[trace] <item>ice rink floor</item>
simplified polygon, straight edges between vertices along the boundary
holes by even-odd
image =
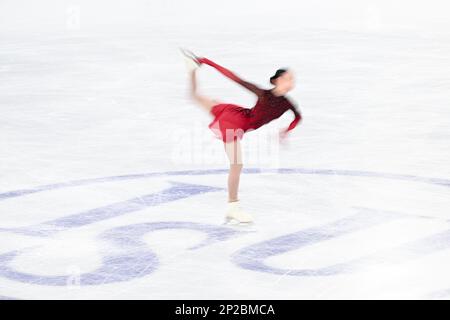
[[[0,41],[0,299],[358,299],[450,299],[450,107],[450,39],[417,34],[396,34],[288,28],[262,30],[249,27],[244,31],[227,27],[213,30],[164,27],[137,32],[95,33],[70,32],[36,37],[29,35],[4,35]],[[264,88],[275,68],[289,66],[296,73],[297,87],[290,95],[300,106],[304,120],[283,145],[276,145],[269,157],[259,154],[246,162],[241,182],[241,204],[256,217],[252,226],[224,226],[227,163],[221,146],[208,129],[209,116],[192,103],[187,96],[187,76],[177,46],[187,46]],[[200,88],[204,94],[244,106],[252,106],[255,98],[210,68],[201,67]],[[291,114],[285,114],[281,119],[244,137],[243,146],[249,156],[253,147],[273,137],[275,131],[291,122]]]

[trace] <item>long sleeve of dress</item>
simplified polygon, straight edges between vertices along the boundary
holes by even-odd
[[[255,85],[242,79],[235,74],[231,71],[224,67],[219,65],[216,63],[206,58],[199,58],[196,60],[200,63],[203,63],[208,65],[211,66],[216,69],[225,76],[232,80],[259,96],[263,94],[263,90],[258,87]]]
[[[302,118],[300,113],[296,107],[295,106],[291,106],[290,110],[292,110],[295,116],[294,120],[292,121],[288,127],[288,128],[285,129],[285,132],[287,132],[295,128],[299,122],[300,122]]]

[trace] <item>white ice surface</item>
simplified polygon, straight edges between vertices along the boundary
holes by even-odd
[[[231,23],[210,21],[187,27],[172,21],[139,27],[140,19],[133,28],[94,28],[45,31],[33,30],[0,33],[0,298],[78,299],[82,298],[195,299],[412,298],[450,298],[450,105],[450,36],[440,33],[384,29],[378,19],[366,28],[325,28],[319,25],[306,27],[291,19],[272,27],[255,15],[248,20],[241,18]],[[264,87],[275,68],[287,66],[295,72],[298,86],[290,95],[299,105],[305,120],[279,149],[274,164],[258,159],[244,167],[270,170],[244,174],[241,181],[241,204],[256,217],[256,224],[245,229],[222,226],[227,191],[215,190],[166,201],[164,190],[169,190],[169,198],[190,189],[173,189],[173,183],[226,188],[226,173],[204,171],[228,168],[221,146],[208,129],[209,116],[190,101],[187,94],[187,77],[177,46],[187,46],[231,69],[246,79]],[[206,66],[200,70],[200,87],[203,93],[224,101],[251,107],[254,97]],[[76,285],[83,275],[103,266],[111,268],[124,262],[104,257],[127,253],[136,255],[136,270],[130,268],[131,279],[107,283],[109,275],[93,285]],[[149,229],[135,246],[102,238],[105,233],[139,223]],[[121,214],[82,225],[58,228],[47,222],[95,210],[105,215],[122,209]],[[290,113],[244,138],[243,146],[247,151],[290,122]],[[206,231],[236,231],[231,237],[194,248],[206,238]],[[66,182],[43,191],[12,197],[10,191],[31,189]],[[252,253],[268,270],[257,270],[244,267]],[[128,200],[150,195],[150,202],[133,211],[125,212],[134,205]],[[53,285],[44,278],[67,277],[67,285]],[[134,175],[138,176],[92,183],[88,179]],[[296,241],[305,245],[280,253],[283,246],[295,245]],[[280,244],[272,239],[296,233]],[[168,229],[149,231],[161,221]],[[134,239],[136,230],[131,228],[123,235]],[[139,250],[146,250],[157,257],[152,260]],[[13,251],[18,253],[11,261],[4,257]],[[356,229],[339,235],[350,224]],[[155,176],[141,177],[141,173],[162,173]],[[294,169],[277,174],[276,168]],[[313,270],[307,274],[295,273],[303,269]],[[270,241],[265,249],[258,244]],[[86,178],[86,183],[70,184]],[[317,270],[333,270],[329,275]]]

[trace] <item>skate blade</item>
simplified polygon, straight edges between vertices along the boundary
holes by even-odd
[[[196,55],[190,51],[186,49],[180,47],[179,49],[182,54],[186,57],[193,60],[197,65],[200,65],[198,61],[196,60],[198,59]]]
[[[254,222],[253,221],[247,222],[242,222],[233,218],[227,217],[225,219],[224,225],[235,226],[250,226],[254,224]]]

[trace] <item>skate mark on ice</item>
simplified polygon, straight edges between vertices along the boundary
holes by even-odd
[[[60,183],[51,184],[39,186],[33,188],[16,190],[0,193],[0,201],[12,198],[19,197],[41,192],[86,185],[101,183],[125,181],[139,179],[141,179],[170,176],[197,175],[202,175],[226,173],[229,171],[227,170],[189,170],[187,171],[152,172],[150,173],[113,176],[98,178],[76,180]]]
[[[282,275],[310,276],[331,275],[345,271],[340,268],[333,267],[329,268],[317,269],[291,270],[272,267],[265,264],[263,261],[272,256],[278,255],[295,250],[344,235],[403,217],[401,214],[389,212],[381,212],[365,209],[356,214],[319,227],[316,227],[285,235],[249,246],[236,252],[232,256],[232,262],[244,269]]]
[[[379,224],[387,223],[393,220],[407,217],[407,215],[384,212],[367,211],[360,213],[317,228],[313,228],[286,235],[244,248],[233,254],[232,261],[239,266],[246,269],[286,276],[327,276],[346,273],[353,273],[368,267],[399,263],[450,248],[450,230],[439,233],[392,248],[383,250],[371,255],[322,268],[312,269],[284,269],[268,266],[263,262],[268,258],[324,241]]]
[[[446,230],[446,231],[435,234],[391,248],[383,250],[377,253],[356,259],[349,262],[340,264],[341,267],[356,270],[360,270],[372,266],[381,266],[383,265],[400,263],[444,250],[449,249],[450,247],[450,230]]]
[[[0,231],[6,231],[34,236],[48,236],[54,234],[59,231],[83,226],[101,221],[148,208],[200,194],[224,190],[224,189],[202,185],[198,185],[174,182],[171,182],[172,186],[160,192],[141,196],[101,207],[92,209],[79,213],[39,224],[34,226],[8,229],[0,229]]]
[[[207,237],[196,245],[192,246],[187,250],[194,250],[226,240],[245,233],[236,231],[228,228],[211,225],[188,222],[154,222],[152,223],[144,223],[118,227],[104,232],[100,235],[99,240],[110,245],[107,252],[103,252],[102,265],[94,271],[78,275],[79,285],[100,285],[109,283],[122,282],[146,276],[154,272],[159,267],[159,261],[157,257],[142,239],[147,233],[163,230],[184,229],[206,233]],[[30,248],[19,251],[15,251],[0,255],[0,277],[19,282],[50,286],[68,286],[73,279],[73,275],[56,275],[52,276],[32,274],[13,270],[15,269],[10,266],[12,261],[20,255],[34,249]],[[109,254],[112,250],[116,254]]]
[[[123,252],[113,255],[105,255],[102,259],[101,266],[94,271],[78,275],[80,283],[80,285],[97,285],[109,283],[120,282],[130,280],[136,277],[148,275],[156,269],[158,262],[156,255],[149,250],[143,248],[130,252]],[[21,254],[31,251],[31,249],[25,249],[20,251],[15,251],[0,255],[0,277],[19,282],[38,285],[59,286],[70,286],[74,278],[73,274],[48,276],[49,275],[38,275],[17,271],[10,265],[13,260]],[[141,265],[145,265],[144,269]]]
[[[138,206],[140,201],[143,208],[142,201],[143,196],[135,199],[128,200],[130,203],[123,202],[91,210],[71,216],[54,220],[34,226],[14,229],[4,228],[0,228],[0,232],[14,232],[36,236],[46,236],[67,228],[85,225],[89,223],[100,221],[104,218],[107,219],[109,215],[113,216],[120,215],[120,210],[126,211]],[[45,191],[91,184],[100,183],[169,176],[185,176],[227,174],[229,170],[223,169],[212,169],[208,170],[194,170],[176,171],[156,172],[140,174],[135,174],[76,180],[63,183],[50,184],[28,189],[23,189],[0,193],[0,201],[8,199]],[[383,173],[365,171],[321,169],[297,168],[264,169],[254,168],[244,168],[243,172],[247,174],[259,174],[263,173],[284,174],[302,174],[325,175],[348,176],[378,178],[401,180],[431,184],[450,187],[450,180],[446,179],[430,178],[411,175]],[[167,190],[163,191],[161,197],[169,201],[173,201],[201,193],[224,190],[225,189],[203,186],[197,186],[173,182],[173,187]],[[159,194],[144,196],[144,202],[150,203],[149,206],[165,203],[159,198]],[[177,189],[178,185],[182,190]],[[176,191],[181,191],[179,195]],[[113,208],[116,204],[118,208]],[[128,204],[130,208],[125,208]]]
[[[186,176],[205,175],[228,174],[228,169],[211,169],[209,170],[194,170],[176,171],[156,172],[115,176],[87,179],[76,180],[60,183],[51,184],[39,186],[33,188],[8,191],[0,194],[0,201],[3,200],[27,195],[40,192],[92,184],[109,182],[151,178],[169,176]],[[450,187],[450,179],[424,177],[412,175],[388,173],[352,170],[317,169],[305,168],[286,168],[272,169],[244,168],[243,171],[246,174],[260,174],[264,173],[283,174],[301,174],[324,175],[350,176],[359,177],[379,178],[417,182]]]

